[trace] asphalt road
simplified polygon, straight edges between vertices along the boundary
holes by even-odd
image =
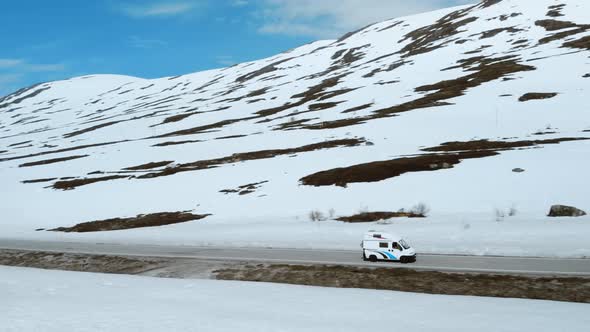
[[[223,261],[258,262],[296,264],[320,264],[358,266],[373,266],[397,268],[408,268],[420,270],[430,270],[446,272],[475,272],[528,275],[583,276],[590,277],[590,259],[536,258],[514,257],[446,255],[418,254],[416,263],[404,264],[389,262],[370,263],[362,261],[360,247],[358,251],[331,250],[289,249],[263,248],[229,248],[145,245],[127,245],[100,243],[62,242],[17,240],[0,239],[0,249],[12,249],[87,254],[93,254],[158,257]]]

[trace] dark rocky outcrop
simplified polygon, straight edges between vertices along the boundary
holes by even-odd
[[[550,211],[548,215],[550,217],[576,217],[585,216],[586,212],[577,208],[569,206],[561,205],[553,205],[550,210]]]
[[[531,100],[536,100],[549,99],[554,97],[558,95],[557,93],[527,93],[520,97],[519,100],[521,102],[525,102]]]

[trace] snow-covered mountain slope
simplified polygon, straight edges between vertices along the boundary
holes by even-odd
[[[232,221],[250,226],[254,240],[258,222],[273,223],[273,217],[303,216],[313,209],[335,210],[337,215],[349,215],[361,210],[396,211],[422,201],[432,208],[432,219],[439,215],[492,215],[495,208],[505,209],[514,206],[524,215],[542,217],[553,203],[569,204],[589,209],[590,179],[586,172],[590,140],[590,3],[582,0],[487,0],[475,5],[452,8],[374,24],[336,40],[318,41],[267,59],[189,75],[151,80],[123,76],[95,75],[36,85],[0,99],[0,166],[2,234],[25,233],[33,229],[69,226],[83,221],[132,216],[145,213],[192,210],[213,215],[194,224],[167,226],[155,232],[199,233],[201,225]]]

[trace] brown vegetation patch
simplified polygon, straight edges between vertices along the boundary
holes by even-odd
[[[216,279],[280,283],[302,285],[329,287],[374,289],[434,294],[480,296],[511,298],[519,298],[560,301],[590,303],[590,284],[586,278],[536,277],[481,274],[469,274],[447,273],[396,268],[364,268],[341,266],[328,266],[268,265],[260,264],[234,268],[221,269],[216,271]]]
[[[102,123],[98,125],[83,129],[79,130],[77,130],[68,134],[64,134],[63,137],[66,138],[70,138],[76,136],[77,136],[102,128],[106,127],[111,126],[120,122],[122,121],[112,121],[110,122]]]
[[[18,166],[21,167],[30,167],[44,165],[52,164],[72,160],[88,157],[90,155],[75,155],[77,156],[72,156],[60,158],[51,159],[38,161],[36,162],[24,163]]]
[[[505,21],[511,18],[517,17],[522,15],[522,13],[513,13],[509,15],[508,14],[504,14],[499,16],[488,19],[488,21],[490,21],[498,19],[501,21]]]
[[[215,138],[215,140],[219,140],[232,139],[239,138],[248,137],[248,135],[231,135],[227,136],[219,137]]]
[[[220,191],[221,193],[228,194],[232,194],[245,195],[253,193],[257,190],[264,184],[270,182],[268,181],[260,181],[262,182],[253,183],[240,186],[235,189],[225,189]]]
[[[335,60],[341,57],[347,50],[348,49],[343,49],[336,51],[331,57],[332,60]]]
[[[333,66],[332,70],[335,70],[349,65],[357,61],[362,59],[365,54],[364,52],[357,52],[360,50],[370,46],[370,44],[366,44],[366,45],[361,46],[349,49],[350,50],[344,51],[346,52],[338,62],[334,65]]]
[[[163,147],[177,145],[189,144],[193,143],[197,143],[204,142],[201,140],[187,140],[183,141],[174,141],[159,143],[151,146],[154,147]]]
[[[348,32],[343,35],[337,40],[336,39],[336,43],[342,44],[342,42],[348,39],[358,33],[364,30],[372,25],[372,24],[365,26],[356,30]]]
[[[319,130],[332,129],[346,127],[363,123],[370,119],[366,117],[358,117],[356,118],[351,118],[335,120],[322,122],[314,124],[305,125],[300,128],[311,130]]]
[[[362,105],[356,107],[350,108],[346,110],[341,112],[342,114],[351,113],[352,113],[369,108],[373,106],[373,103],[370,103]]]
[[[398,83],[401,81],[398,80],[395,80],[391,81],[386,81],[384,82],[382,81],[374,83],[376,85],[386,85]]]
[[[481,35],[480,39],[484,39],[491,38],[503,32],[513,33],[517,33],[523,31],[523,29],[519,29],[514,27],[506,27],[502,28],[499,28],[486,31],[481,33],[480,35]]]
[[[417,99],[394,106],[377,110],[372,114],[362,117],[324,122],[320,124],[309,125],[304,127],[306,129],[323,129],[336,128],[360,124],[370,120],[394,116],[396,114],[414,110],[433,107],[451,105],[444,100],[458,97],[464,95],[465,91],[491,81],[519,72],[536,70],[536,67],[519,64],[514,57],[506,56],[507,57],[494,58],[476,57],[460,61],[459,67],[464,67],[465,69],[474,73],[465,76],[450,80],[442,81],[435,84],[422,86],[415,89],[416,92],[423,92],[436,91]]]
[[[50,87],[45,87],[38,89],[31,93],[22,97],[18,98],[15,99],[8,103],[2,104],[0,104],[0,109],[4,108],[18,104],[27,99],[32,98],[40,94],[45,91],[50,89]],[[8,98],[12,98],[17,97],[29,91],[34,89],[40,85],[38,84],[32,86],[28,88],[22,89],[12,94],[1,99],[0,98],[0,103],[8,99]]]
[[[346,217],[340,217],[335,220],[351,223],[361,223],[372,222],[389,219],[406,217],[409,218],[422,218],[426,217],[422,214],[418,214],[411,212],[366,212],[355,215]]]
[[[280,124],[276,126],[277,127],[273,130],[291,130],[300,129],[302,124],[313,120],[315,119],[310,118],[304,119],[300,119],[298,120],[294,118],[292,118],[288,121]]]
[[[25,180],[20,183],[27,184],[29,184],[40,183],[53,181],[58,179],[56,178],[43,178],[45,179],[41,179]]]
[[[236,79],[236,82],[241,83],[243,83],[247,81],[262,75],[270,73],[274,71],[279,70],[278,65],[291,60],[294,58],[285,58],[287,59],[280,60],[261,68],[257,70],[241,76]]]
[[[394,22],[394,23],[379,30],[378,32],[382,32],[393,28],[396,27],[401,24],[405,22],[403,21],[398,21]]]
[[[439,90],[435,94],[429,95],[431,99],[435,98],[439,99],[446,99],[463,95],[465,90],[478,86],[484,83],[498,79],[514,73],[535,70],[536,68],[531,66],[519,64],[514,58],[509,57],[493,58],[476,57],[458,61],[459,64],[467,70],[475,72],[469,75],[450,80],[442,81],[435,84],[418,87],[414,90],[418,92],[434,91]]]
[[[503,0],[483,0],[480,4],[481,8],[487,8],[497,4],[501,2]]]
[[[193,90],[193,92],[202,91],[211,86],[219,82],[223,77],[224,76],[219,76],[221,77],[217,77],[212,80]]]
[[[583,33],[590,30],[590,25],[580,25],[567,21],[545,20],[535,21],[535,24],[544,28],[548,31],[555,31],[564,29],[568,29],[568,30],[555,33],[546,37],[540,39],[539,42],[540,44],[544,44],[558,40],[562,40],[570,36],[578,34]],[[564,44],[563,47],[571,47]]]
[[[407,61],[399,60],[389,65],[388,67],[384,68],[378,68],[374,69],[370,72],[362,76],[363,78],[367,78],[374,77],[377,73],[384,72],[390,72],[404,65],[411,63],[411,61]]]
[[[178,122],[183,120],[194,115],[202,113],[200,112],[189,112],[187,113],[179,114],[165,118],[162,122],[161,124],[164,124]]]
[[[398,42],[402,43],[408,40],[412,41],[399,51],[404,57],[408,57],[429,52],[445,45],[444,43],[437,46],[433,46],[434,43],[451,37],[461,32],[459,29],[464,26],[477,20],[477,17],[464,18],[472,8],[468,8],[453,12],[441,18],[434,24],[420,28],[409,33],[401,40]]]
[[[268,88],[262,88],[262,89],[251,91],[250,93],[238,97],[223,99],[215,102],[216,104],[225,103],[234,103],[242,100],[247,98],[251,98],[263,95],[267,92]],[[238,89],[243,88],[241,85],[233,89],[231,89],[226,92],[222,94],[222,96],[230,94],[234,92]]]
[[[240,153],[236,153],[230,156],[215,159],[205,160],[188,163],[180,164],[170,167],[158,172],[154,172],[139,176],[136,178],[145,179],[171,175],[183,172],[194,171],[216,167],[225,164],[256,160],[273,158],[277,156],[293,154],[341,147],[353,147],[367,142],[363,139],[340,139],[342,140],[327,141],[303,146],[295,148],[284,149],[266,150]]]
[[[342,103],[342,101],[338,102],[332,102],[322,103],[310,104],[307,108],[311,111],[318,111],[332,108]]]
[[[559,132],[553,131],[539,131],[532,134],[533,135],[538,136],[547,135],[556,134]]]
[[[252,91],[245,96],[249,98],[256,97],[266,94],[269,89],[270,88],[263,88],[256,90]]]
[[[562,21],[550,19],[546,19],[544,20],[539,20],[535,22],[535,25],[542,27],[546,30],[549,31],[553,31],[570,28],[578,26],[572,22],[566,21]]]
[[[293,99],[301,98],[300,100],[293,103],[287,103],[281,106],[262,110],[255,113],[260,117],[266,117],[297,107],[301,106],[309,102],[316,101],[321,101],[347,93],[355,89],[345,89],[334,91],[326,91],[326,90],[335,86],[339,83],[342,77],[347,76],[344,74],[331,78],[325,79],[320,83],[311,87],[306,91],[292,96]]]
[[[152,162],[136,166],[125,168],[123,169],[126,170],[134,171],[139,170],[148,170],[156,168],[164,167],[174,162],[172,161],[162,161],[160,162]]]
[[[345,187],[350,183],[376,182],[399,176],[406,173],[412,172],[433,171],[452,168],[463,160],[468,159],[482,158],[496,155],[499,153],[492,151],[468,151],[451,154],[429,154],[420,156],[373,162],[319,172],[300,179],[301,183],[305,185],[316,186],[328,186],[335,185]]]
[[[590,36],[586,36],[584,37],[576,40],[565,42],[562,47],[574,48],[588,50],[590,50]],[[590,29],[589,25],[587,29]]]
[[[28,144],[32,142],[32,140],[30,140],[28,141],[20,142],[8,145],[8,147],[16,147],[22,145]]]
[[[39,156],[44,155],[53,154],[71,151],[89,148],[93,147],[97,147],[117,144],[127,142],[130,140],[122,140],[124,141],[119,141],[100,143],[94,144],[84,145],[73,147],[60,149],[56,150],[46,151],[38,153],[26,155],[0,159],[0,162],[22,159],[30,158]]]
[[[53,189],[60,190],[72,190],[78,187],[95,183],[109,181],[119,179],[128,178],[128,176],[113,175],[111,176],[100,177],[92,178],[83,178],[71,180],[62,180],[55,182],[52,186]]]
[[[548,7],[549,11],[547,12],[546,16],[553,17],[557,17],[564,16],[561,12],[561,10],[567,5],[563,4],[558,4],[560,5],[553,5]]]
[[[44,252],[12,250],[0,250],[0,265],[22,267],[27,267],[45,269],[56,269],[70,271],[105,273],[128,274],[136,274],[159,267],[162,262],[160,259],[150,258],[146,258],[99,255],[92,255],[68,253]]]
[[[169,212],[149,214],[144,214],[129,218],[116,218],[104,220],[100,220],[81,223],[71,227],[62,227],[50,230],[51,231],[62,232],[73,232],[80,233],[93,232],[110,231],[160,226],[174,224],[203,219],[211,214],[197,215],[185,211],[183,212]]]
[[[585,140],[590,140],[590,138],[577,137],[579,138],[560,138],[541,140],[529,140],[509,142],[505,141],[499,141],[479,140],[464,142],[449,142],[441,144],[440,146],[422,149],[422,151],[435,152],[448,152],[471,151],[480,151],[491,150],[496,151],[509,150],[517,148],[529,147],[533,147],[548,144],[558,144],[562,142],[578,141]]]
[[[515,60],[503,58],[495,59],[480,59],[469,63],[477,66],[467,69],[475,73],[450,80],[442,81],[435,84],[422,86],[415,89],[416,92],[420,92],[437,91],[416,100],[392,107],[376,111],[377,114],[383,116],[390,114],[400,113],[415,109],[444,105],[441,101],[452,98],[462,96],[466,90],[503,77],[518,72],[534,70],[535,67],[519,64]]]
[[[527,93],[522,96],[519,99],[520,102],[525,102],[531,100],[537,100],[548,99],[553,98],[559,94],[557,93]]]
[[[228,125],[239,122],[259,118],[253,115],[253,117],[249,117],[225,120],[210,124],[191,128],[172,132],[161,135],[150,137],[151,138],[164,138],[169,137],[191,135],[198,134],[207,132],[213,129],[217,129],[222,128]]]

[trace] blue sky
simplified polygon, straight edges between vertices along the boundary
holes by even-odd
[[[0,96],[34,83],[88,74],[120,74],[150,78],[177,75],[263,58],[318,39],[335,38],[346,32],[376,21],[456,5],[470,3],[475,0],[208,0],[122,0],[56,0],[50,1],[20,0],[3,2],[0,14],[0,26],[2,33],[0,52]]]

